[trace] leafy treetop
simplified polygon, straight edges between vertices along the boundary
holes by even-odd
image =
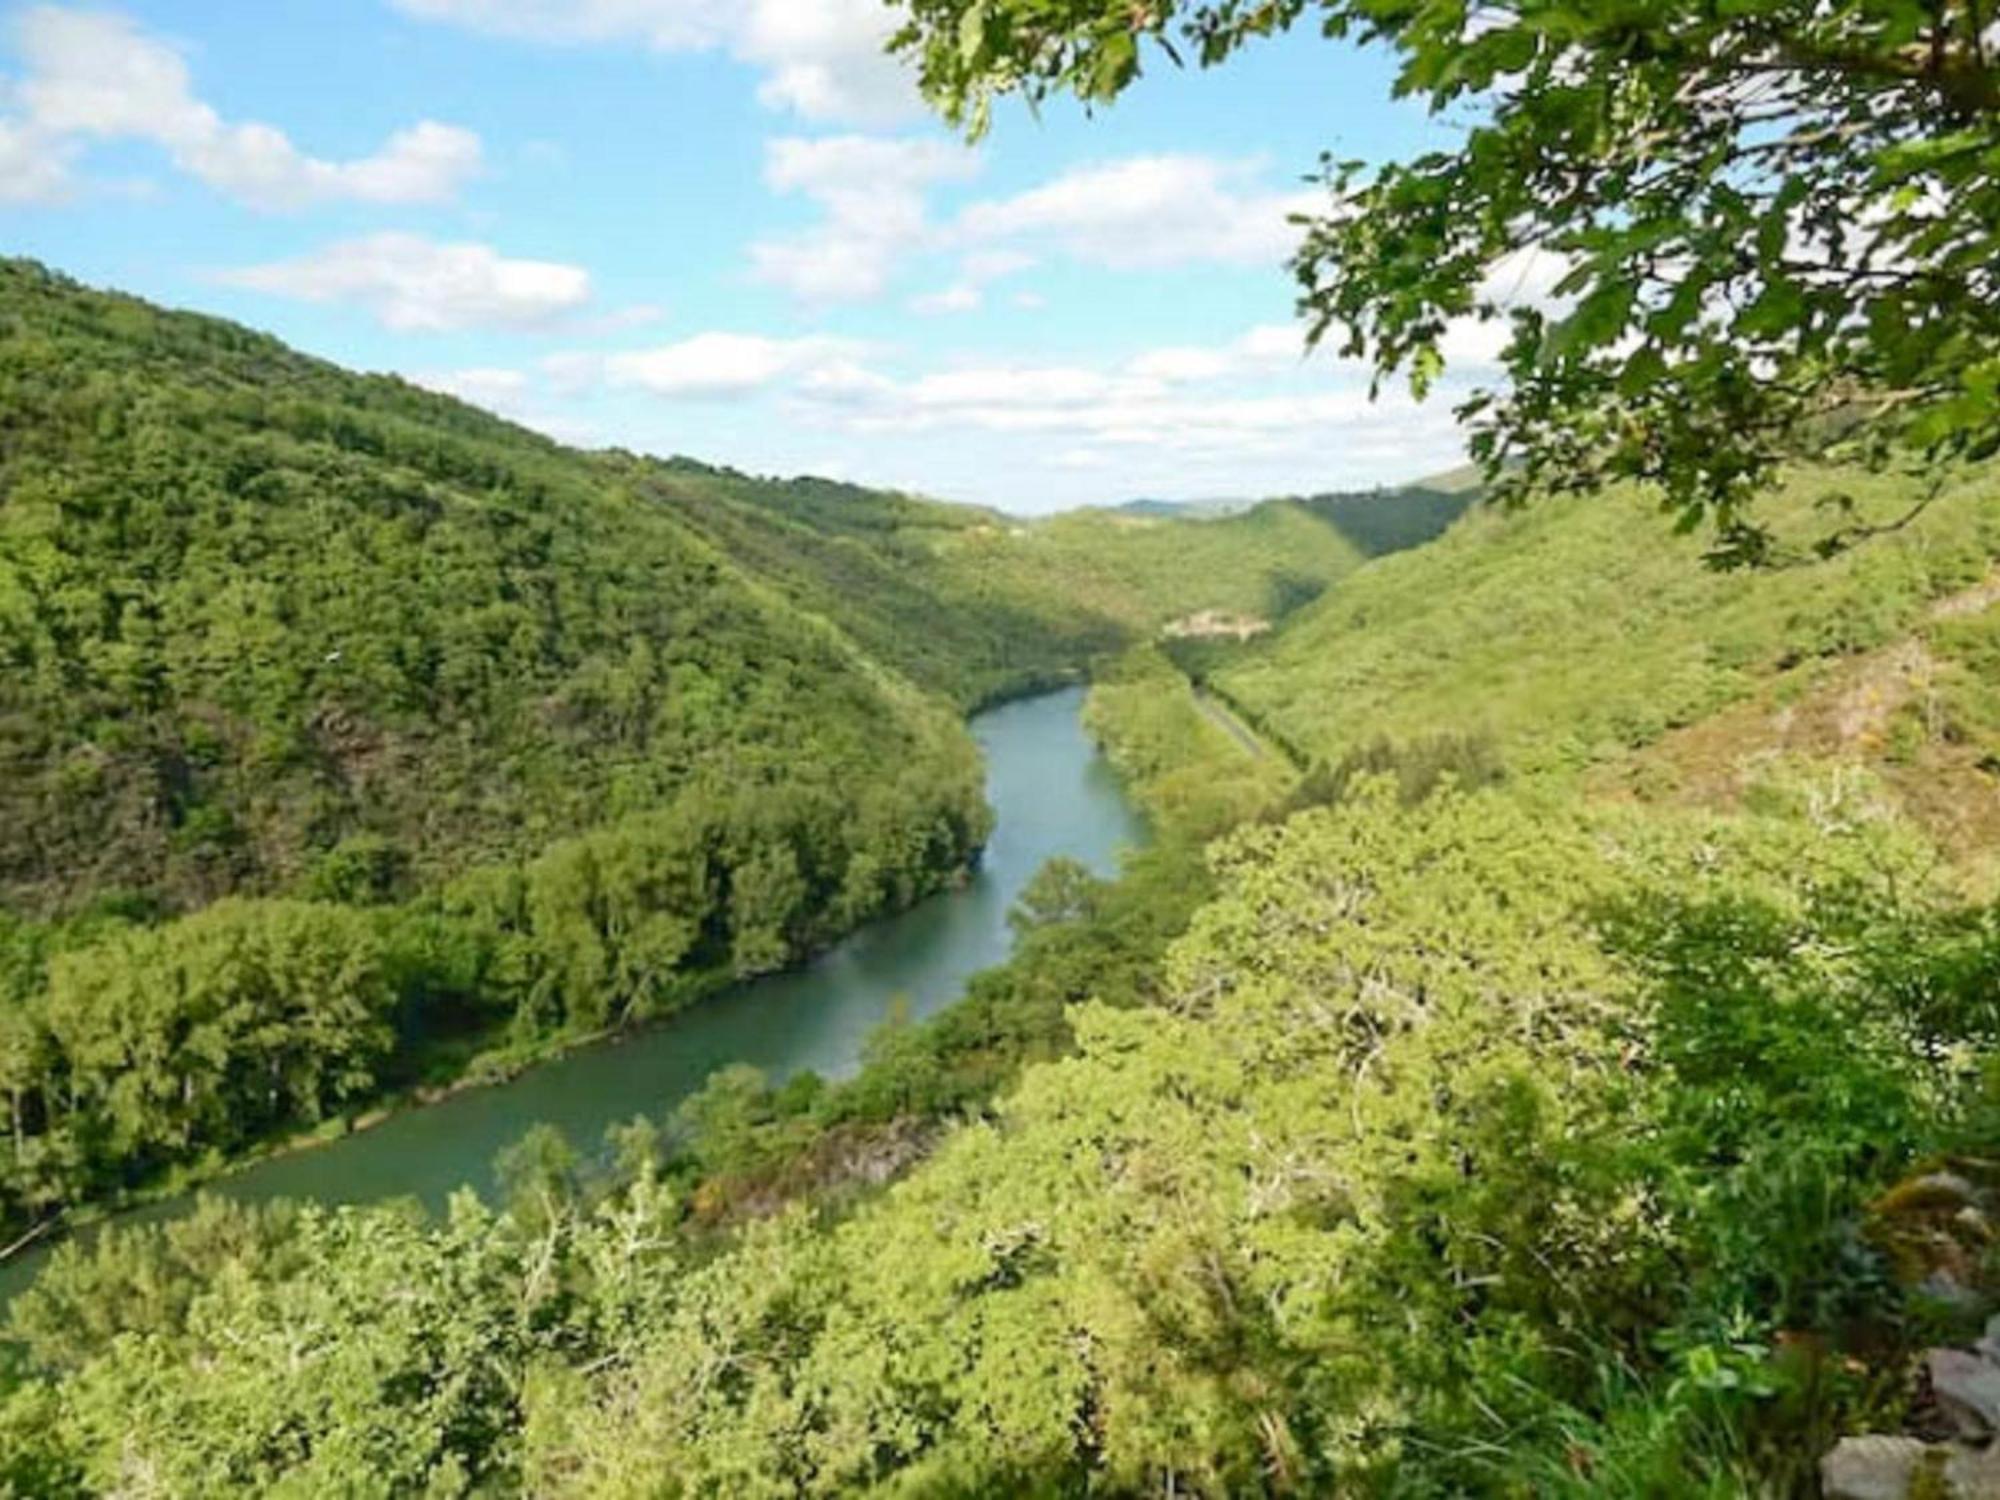
[[[1787,456],[1842,445],[1877,462],[1928,469],[2000,449],[2000,12],[1992,0],[1240,0],[902,0],[910,16],[894,45],[918,58],[925,93],[958,125],[983,132],[995,95],[1073,93],[1088,105],[1109,102],[1137,78],[1149,46],[1177,62],[1221,63],[1247,42],[1313,20],[1325,35],[1388,46],[1401,58],[1397,92],[1465,115],[1458,146],[1382,167],[1324,158],[1330,207],[1307,221],[1294,264],[1310,335],[1426,391],[1443,371],[1442,335],[1454,319],[1512,317],[1505,388],[1468,399],[1475,451],[1506,498],[1546,488],[1586,490],[1618,477],[1654,480],[1688,527],[1714,521],[1721,562],[1765,561],[1774,541],[1749,504]],[[1496,267],[1528,253],[1550,256],[1561,277],[1542,306],[1502,309]],[[1818,542],[1833,551],[1870,529],[1847,516]]]

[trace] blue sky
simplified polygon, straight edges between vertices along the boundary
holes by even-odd
[[[761,473],[815,472],[1030,512],[1134,498],[1290,493],[1406,479],[1459,461],[1448,397],[1417,408],[1398,392],[1370,406],[1363,373],[1325,355],[1303,360],[1284,259],[1294,234],[1284,214],[1318,201],[1303,181],[1323,147],[1376,160],[1447,142],[1450,126],[1390,97],[1384,60],[1300,35],[1271,42],[1208,74],[1158,65],[1111,111],[1004,109],[987,141],[972,150],[922,113],[901,70],[878,53],[892,14],[869,0],[143,0],[108,8],[0,3],[0,245],[90,281],[239,319],[348,366],[402,373],[573,441],[695,456]],[[1494,341],[1467,328],[1453,350],[1475,374]]]

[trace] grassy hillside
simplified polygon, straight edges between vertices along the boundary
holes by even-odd
[[[1475,512],[1430,546],[1372,563],[1269,638],[1230,658],[1215,671],[1218,687],[1307,760],[1332,760],[1378,736],[1402,739],[1448,732],[1490,737],[1510,771],[1572,770],[1614,760],[1764,691],[1808,696],[1819,677],[1858,655],[1909,638],[1941,603],[1985,581],[2000,547],[2000,469],[1957,475],[1917,523],[1834,558],[1754,573],[1719,573],[1701,565],[1702,538],[1673,535],[1665,520],[1632,494],[1539,503],[1521,515]],[[1864,516],[1899,514],[1910,502],[1908,486],[1834,471],[1796,474],[1771,506],[1786,528],[1801,536],[1823,527],[1822,506],[1836,494],[1852,494]]]
[[[809,479],[770,484],[690,463],[629,460],[620,469],[638,491],[662,500],[738,561],[772,582],[805,609],[833,621],[873,655],[935,691],[968,705],[1074,672],[1093,656],[1148,637],[1170,621],[1210,609],[1272,620],[1302,606],[1361,563],[1366,552],[1307,506],[1276,501],[1224,519],[1177,519],[1085,510],[1036,521]]]

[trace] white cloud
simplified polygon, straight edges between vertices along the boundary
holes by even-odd
[[[649,349],[579,350],[550,357],[529,371],[473,369],[426,377],[430,383],[557,436],[566,436],[564,413],[589,413],[590,440],[657,452],[700,451],[754,468],[788,472],[835,454],[872,480],[1031,510],[1144,494],[1176,496],[1295,493],[1408,477],[1456,463],[1464,452],[1449,393],[1420,406],[1399,390],[1371,402],[1365,368],[1333,359],[1303,361],[1297,328],[1274,323],[1209,346],[1155,349],[1116,359],[960,364],[890,363],[890,350],[830,336],[787,337],[715,330]],[[702,408],[704,402],[740,402],[727,413]]]
[[[979,168],[979,159],[957,143],[935,139],[845,135],[819,138],[782,137],[766,144],[765,182],[777,193],[800,193],[821,207],[822,220],[804,234],[754,243],[749,249],[753,276],[813,301],[858,300],[879,295],[903,257],[928,245],[935,237],[926,217],[925,194],[933,184],[971,177]]]
[[[793,377],[838,381],[841,372],[855,370],[850,361],[856,347],[847,341],[820,337],[785,339],[711,331],[665,346],[606,355],[573,353],[552,356],[544,366],[559,385],[574,392],[598,383],[615,388],[635,388],[655,395],[677,399],[741,399]]]
[[[1491,371],[1498,369],[1503,354],[1512,337],[1511,323],[1503,319],[1481,321],[1473,318],[1458,319],[1447,327],[1439,347],[1448,369],[1460,371]]]
[[[1556,300],[1556,288],[1574,266],[1567,256],[1530,244],[1502,258],[1488,268],[1480,289],[1481,299],[1504,309],[1519,306],[1545,306]]]
[[[1148,351],[1130,360],[1125,367],[1129,374],[1173,385],[1268,374],[1301,364],[1305,351],[1303,333],[1296,325],[1276,324],[1256,326],[1234,341],[1218,346],[1171,346]]]
[[[758,97],[768,106],[789,108],[810,119],[882,122],[909,114],[917,103],[914,86],[901,65],[887,57],[883,47],[901,18],[880,0],[752,0],[739,7],[743,20],[734,49],[745,59],[768,70]]]
[[[722,50],[764,74],[758,98],[769,107],[793,111],[809,119],[879,124],[912,114],[917,101],[913,85],[901,66],[886,56],[884,45],[897,24],[897,15],[880,0],[392,0],[400,10],[423,19],[456,24],[493,35],[564,44],[637,43],[663,52]]]
[[[959,282],[933,292],[920,294],[910,299],[908,305],[911,311],[928,316],[964,313],[978,310],[984,303],[983,291],[977,286],[966,282]]]
[[[994,281],[1018,274],[1037,265],[1034,257],[1017,251],[1003,250],[980,251],[966,256],[961,262],[957,279],[946,287],[914,297],[908,303],[909,309],[921,315],[955,314],[975,311],[984,305],[986,287]]]
[[[1322,195],[1309,191],[1278,193],[1261,186],[1262,163],[1183,154],[1142,156],[1073,169],[1043,185],[1011,197],[970,204],[959,217],[954,232],[969,243],[1049,240],[1079,260],[1114,269],[1206,263],[1276,265],[1295,247],[1299,232],[1288,216],[1322,206]]]
[[[0,118],[0,203],[28,203],[57,201],[67,190],[71,149],[65,142]]]
[[[479,367],[451,371],[421,372],[410,377],[414,384],[502,413],[520,404],[529,391],[529,378],[524,371],[506,368]]]
[[[1419,405],[1398,391],[1371,402],[1365,370],[1337,361],[1305,362],[1298,328],[1268,324],[1220,345],[1154,349],[1113,364],[972,365],[899,378],[863,367],[846,368],[833,389],[802,381],[789,388],[797,417],[876,441],[978,441],[977,435],[1010,442],[1030,433],[1059,445],[1049,465],[1060,470],[1107,469],[1123,474],[1157,471],[1161,454],[1195,464],[1324,462],[1323,486],[1338,482],[1347,457],[1378,470],[1411,453],[1410,472],[1418,472],[1434,456],[1458,451],[1450,400]]]
[[[316,302],[350,302],[369,308],[387,326],[395,330],[436,332],[485,327],[518,327],[544,324],[589,302],[591,279],[583,268],[555,262],[503,258],[489,246],[476,243],[442,243],[404,233],[383,233],[336,243],[296,259],[227,271],[221,278],[230,284]]]
[[[481,141],[470,131],[426,120],[396,132],[373,155],[342,163],[303,154],[279,129],[260,123],[230,123],[194,94],[187,65],[173,48],[117,14],[42,5],[27,10],[13,28],[26,73],[9,92],[19,118],[0,122],[0,196],[49,198],[62,190],[67,156],[84,140],[139,139],[158,144],[182,170],[230,196],[259,208],[292,208],[327,199],[403,204],[446,200],[481,166]]]
[[[989,284],[1035,265],[1041,252],[1053,250],[1085,263],[1117,270],[1195,265],[1277,266],[1296,245],[1299,230],[1290,217],[1321,205],[1320,195],[1310,191],[1276,192],[1264,185],[1262,163],[1185,154],[1135,157],[1074,169],[1017,195],[972,202],[946,224],[932,224],[925,201],[932,186],[973,176],[979,160],[955,145],[935,141],[850,136],[773,142],[765,178],[778,191],[802,191],[824,205],[825,219],[809,234],[751,246],[753,274],[816,300],[861,299],[879,295],[906,258],[927,252],[958,251],[962,261],[954,280],[909,299],[910,310],[923,314],[961,313],[982,307]],[[1032,294],[1021,294],[1014,305],[1031,308],[1042,304]]]
[[[1289,217],[1319,205],[1316,192],[1274,192],[1262,183],[1262,164],[1194,155],[1141,156],[1075,169],[1018,195],[972,202],[947,223],[933,223],[927,200],[935,186],[969,179],[980,170],[980,158],[955,142],[934,139],[851,135],[779,139],[768,143],[765,182],[776,192],[802,194],[822,207],[822,219],[806,232],[757,242],[748,247],[752,275],[811,301],[865,300],[881,295],[906,261],[918,255],[956,252],[961,266],[952,281],[908,299],[910,309],[921,314],[968,312],[983,305],[989,284],[1028,268],[1049,250],[1111,270],[1217,264],[1275,268],[1295,246],[1299,232]]]

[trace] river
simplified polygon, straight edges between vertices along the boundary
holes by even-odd
[[[1049,859],[1065,855],[1110,874],[1120,849],[1145,841],[1145,825],[1080,723],[1083,689],[1075,688],[1007,704],[978,715],[970,725],[987,758],[987,794],[998,821],[980,865],[966,884],[867,927],[798,970],[746,983],[708,998],[669,1020],[619,1039],[583,1048],[492,1087],[467,1091],[430,1106],[405,1111],[368,1130],[258,1163],[209,1185],[206,1190],[251,1202],[282,1198],[353,1204],[411,1195],[437,1210],[463,1184],[490,1191],[494,1156],[539,1121],[559,1126],[580,1149],[594,1149],[608,1125],[642,1114],[662,1118],[721,1065],[748,1062],[778,1080],[808,1069],[834,1080],[854,1072],[866,1039],[900,999],[917,1019],[954,1001],[971,975],[1006,959],[1013,941],[1006,916],[1028,879]],[[47,1252],[44,1248],[0,1266],[0,1304],[27,1285]],[[126,1217],[167,1218],[190,1204],[178,1198]]]

